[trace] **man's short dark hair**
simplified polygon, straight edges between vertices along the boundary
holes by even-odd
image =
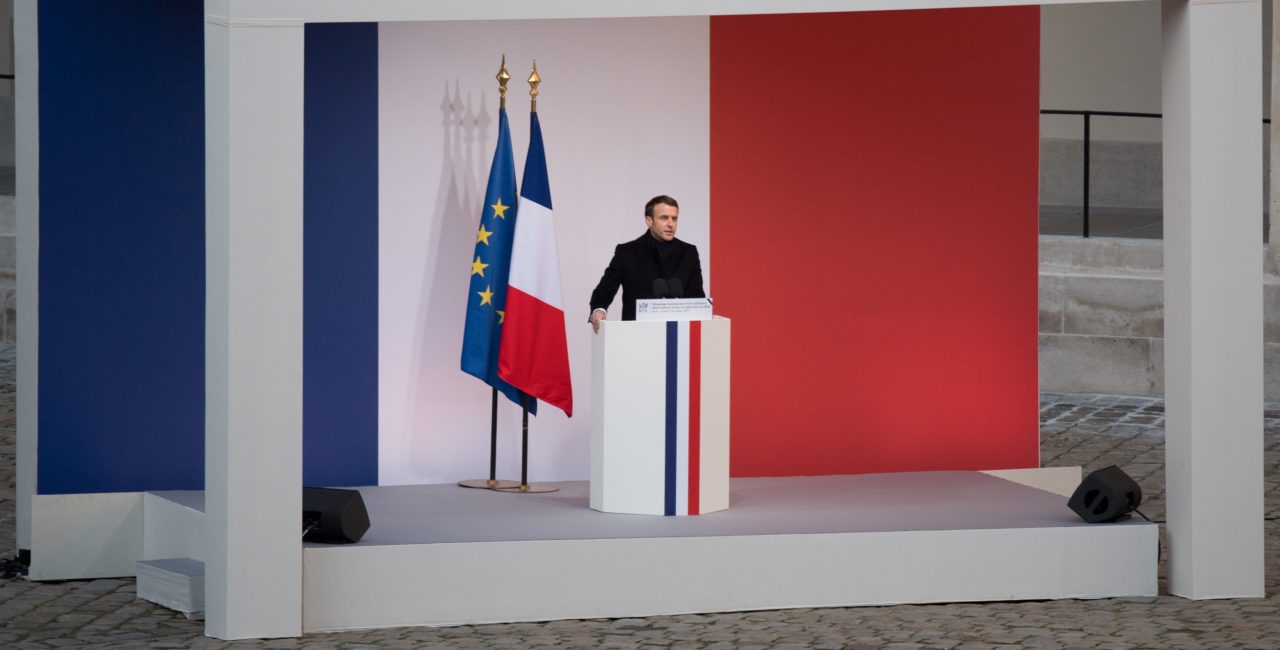
[[[653,210],[656,205],[663,204],[679,209],[678,202],[672,197],[665,195],[658,195],[651,199],[646,203],[644,212],[645,216],[650,218],[653,217]]]

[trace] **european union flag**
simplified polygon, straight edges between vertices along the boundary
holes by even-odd
[[[511,253],[517,214],[517,194],[514,163],[506,108],[499,110],[499,130],[496,150],[491,167],[472,261],[460,368],[497,389],[517,404],[524,404],[525,394],[498,377],[498,364],[502,327],[504,319]],[[529,398],[529,412],[536,412],[536,400]]]

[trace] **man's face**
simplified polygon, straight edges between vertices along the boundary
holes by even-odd
[[[652,236],[663,241],[670,241],[675,238],[678,221],[678,208],[660,203],[653,206],[653,217],[645,216],[645,222]]]

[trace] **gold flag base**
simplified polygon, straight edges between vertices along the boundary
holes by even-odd
[[[546,493],[558,491],[560,489],[558,486],[547,484],[516,484],[511,487],[494,488],[495,491],[511,493]]]
[[[458,485],[465,488],[503,490],[501,489],[517,488],[520,486],[519,482],[510,480],[472,479],[467,480],[462,480],[458,481]]]

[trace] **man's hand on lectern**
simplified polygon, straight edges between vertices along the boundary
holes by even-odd
[[[593,311],[591,315],[590,321],[593,328],[593,332],[598,334],[601,321],[606,320],[606,311],[598,309]]]

